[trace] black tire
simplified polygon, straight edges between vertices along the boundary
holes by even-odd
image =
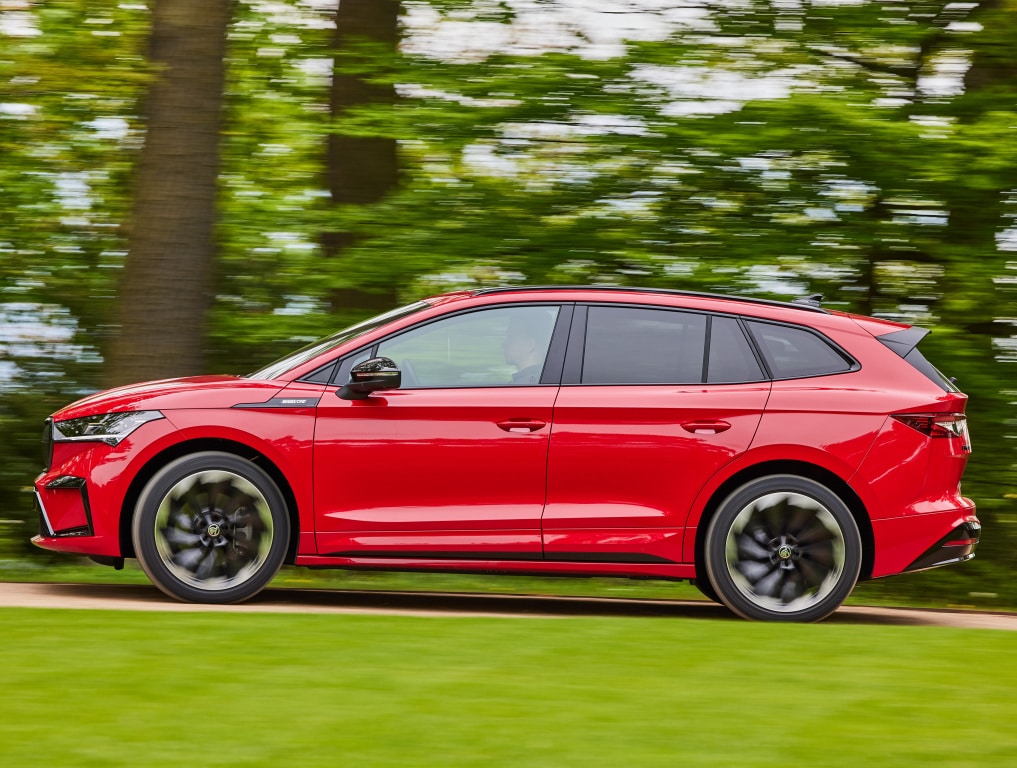
[[[235,455],[217,452],[200,452],[177,459],[158,471],[141,493],[132,523],[132,537],[138,561],[153,583],[165,593],[181,601],[204,603],[237,603],[251,598],[269,583],[282,564],[289,542],[290,524],[284,499],[272,479],[260,467]]]
[[[692,584],[709,600],[715,603],[722,602],[719,596],[713,587],[705,573],[692,581]]]
[[[816,481],[793,475],[774,475],[751,481],[728,496],[711,521],[706,536],[705,559],[708,576],[721,601],[739,616],[756,620],[809,622],[821,620],[837,609],[849,595],[858,580],[862,555],[861,540],[856,522],[844,502],[832,491]]]

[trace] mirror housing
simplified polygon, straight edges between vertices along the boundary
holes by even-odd
[[[401,371],[391,359],[384,357],[378,357],[366,360],[354,366],[350,373],[350,381],[339,389],[337,393],[340,398],[348,400],[366,399],[372,392],[397,389],[401,386]]]

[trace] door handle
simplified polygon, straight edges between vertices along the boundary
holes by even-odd
[[[498,427],[507,432],[525,433],[526,432],[534,432],[539,430],[546,426],[546,422],[541,420],[531,419],[510,419],[502,421],[496,423]]]
[[[699,420],[686,422],[681,424],[682,428],[691,433],[696,434],[717,434],[725,431],[732,427],[730,423],[720,420]]]

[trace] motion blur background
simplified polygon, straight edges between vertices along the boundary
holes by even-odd
[[[29,485],[41,467],[40,424],[58,406],[98,389],[131,381],[204,372],[244,373],[311,339],[398,304],[447,289],[523,283],[601,283],[729,292],[783,299],[822,292],[824,305],[935,328],[922,350],[967,393],[974,448],[963,488],[979,505],[984,542],[973,563],[878,584],[882,595],[904,599],[938,595],[951,604],[1017,608],[1014,568],[1017,549],[1017,411],[1017,0],[958,2],[912,0],[335,0],[0,0],[0,579],[49,562],[27,543],[35,528]]]

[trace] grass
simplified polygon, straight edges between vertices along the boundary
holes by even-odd
[[[783,626],[693,619],[573,618],[566,619],[116,612],[0,608],[0,766],[24,766],[337,766],[709,766],[1011,766],[1016,752],[1017,656],[1011,632],[836,624]]]

